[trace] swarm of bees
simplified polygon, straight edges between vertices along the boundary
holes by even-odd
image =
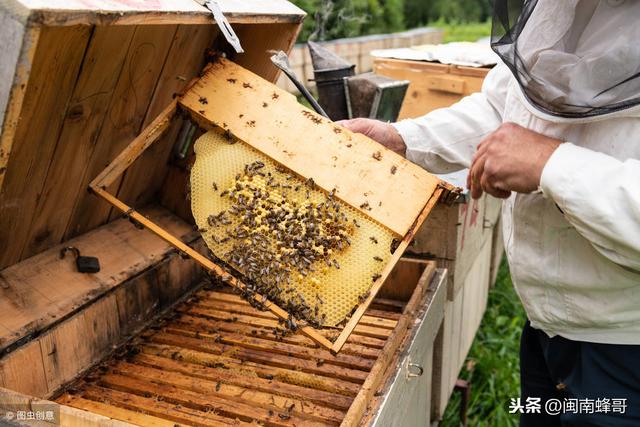
[[[314,277],[308,277],[315,272],[341,268],[336,257],[350,247],[353,234],[360,226],[356,220],[348,218],[335,195],[335,189],[327,194],[322,201],[310,200],[310,190],[316,189],[312,178],[303,183],[283,168],[278,168],[272,173],[267,171],[263,162],[255,161],[244,166],[243,172],[237,174],[229,187],[218,193],[220,197],[229,198],[232,203],[228,209],[209,215],[205,232],[210,233],[213,240],[217,243],[231,242],[231,247],[224,255],[224,259],[244,276],[246,298],[258,293],[291,313],[284,326],[295,331],[298,327],[297,319],[302,319],[312,326],[319,328],[325,323],[326,315],[321,308],[325,301],[317,294],[314,301],[308,301],[296,289],[296,284],[306,280],[318,287],[321,281]],[[298,196],[296,201],[288,195],[292,193],[305,194],[305,200]],[[218,184],[212,183],[213,190],[218,192]]]

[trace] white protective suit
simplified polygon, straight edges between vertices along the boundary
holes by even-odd
[[[544,168],[539,191],[529,194],[513,194],[503,202],[502,212],[505,246],[514,284],[534,328],[542,329],[550,336],[559,335],[572,340],[618,344],[640,344],[640,105],[607,114],[586,118],[562,118],[544,112],[529,102],[510,70],[502,63],[488,73],[481,92],[467,97],[451,107],[434,111],[423,117],[394,124],[407,145],[407,158],[435,173],[444,173],[468,167],[479,142],[502,123],[513,122],[536,132],[565,141],[553,154]],[[601,2],[607,7],[594,13],[593,22],[614,22],[617,2]],[[623,37],[618,29],[609,29],[612,37]],[[585,44],[578,42],[577,49],[585,49]],[[556,11],[552,11],[545,19],[552,19]],[[554,66],[549,66],[547,72],[554,73]],[[539,37],[541,44],[545,43],[544,37]],[[634,41],[633,51],[639,44]]]

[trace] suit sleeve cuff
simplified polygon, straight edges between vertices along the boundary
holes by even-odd
[[[424,138],[424,133],[420,126],[415,121],[410,119],[407,119],[391,124],[398,132],[402,138],[406,146],[406,150],[405,157],[410,161],[414,163],[419,163],[421,157],[424,153],[424,147],[425,143]]]
[[[541,174],[540,188],[545,196],[551,198],[563,211],[566,207],[567,200],[575,190],[579,183],[584,178],[583,175],[588,172],[593,165],[598,163],[600,154],[591,150],[577,146],[568,142],[560,145],[549,158]]]

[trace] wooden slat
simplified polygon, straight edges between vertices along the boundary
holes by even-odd
[[[373,285],[368,296],[354,312],[338,338],[333,344],[332,351],[339,352],[345,343],[347,338],[356,327],[358,323],[382,286],[393,268],[404,252],[415,234],[439,199],[442,192],[442,188],[437,188],[433,193],[427,204],[417,219],[412,228],[405,236],[392,256],[392,258],[382,271],[381,276]]]
[[[276,367],[299,370],[305,372],[321,375],[333,378],[337,378],[356,383],[361,383],[367,376],[367,372],[362,370],[346,368],[327,364],[318,364],[317,362],[274,353],[267,350],[258,350],[233,347],[232,357],[244,361],[249,361]],[[168,345],[172,345],[217,355],[224,355],[231,347],[216,343],[212,340],[208,341],[160,332],[151,336],[151,342]]]
[[[180,423],[192,426],[205,427],[216,427],[221,425],[242,426],[249,426],[250,423],[233,420],[228,418],[216,415],[212,412],[206,413],[203,411],[196,410],[173,404],[164,402],[158,399],[142,397],[130,394],[108,389],[93,385],[85,389],[82,397],[99,402],[104,402],[114,406],[130,410],[139,411],[157,417],[162,417]]]
[[[408,232],[440,183],[439,179],[361,134],[355,134],[330,122],[326,119],[300,105],[292,95],[261,79],[249,71],[221,57],[185,95],[180,102],[202,126],[226,129],[243,141],[305,178],[312,178],[319,187],[327,191],[336,190],[336,196],[349,205],[401,236]],[[202,98],[211,100],[223,99],[227,102],[200,102]],[[359,207],[366,202],[370,205],[369,209]],[[244,113],[240,119],[238,111]],[[395,173],[390,172],[395,165]],[[263,101],[268,107],[262,107]]]
[[[262,378],[271,378],[291,384],[313,385],[314,388],[347,396],[355,396],[359,389],[359,385],[349,381],[321,376],[287,367],[267,366],[259,362],[243,361],[232,356],[221,356],[210,353],[182,348],[175,346],[159,344],[148,344],[140,348],[142,352],[197,364],[208,367],[217,366],[235,371],[239,373],[249,372]]]
[[[125,62],[114,91],[104,123],[95,141],[95,146],[85,169],[80,188],[87,188],[88,184],[141,132],[145,116],[177,27],[173,25],[137,26],[129,48]],[[66,239],[92,229],[108,220],[111,207],[84,191],[77,193],[74,207],[64,235]],[[111,187],[117,191],[119,179]]]
[[[243,323],[248,325],[252,325],[273,328],[278,327],[278,321],[274,319],[268,319],[261,317],[257,317],[239,314],[235,315],[225,311],[206,308],[199,308],[195,307],[190,309],[180,308],[179,311],[219,320],[226,321],[230,321],[235,317],[237,322]],[[390,335],[391,331],[387,329],[380,328],[363,325],[357,325],[352,332],[369,337],[385,339]],[[328,331],[332,336],[339,332],[339,330],[330,330]],[[321,329],[319,333],[324,333]]]
[[[278,318],[273,313],[266,311],[257,311],[244,299],[238,295],[228,293],[205,291],[202,293],[208,297],[197,303],[199,306],[218,309],[222,308],[228,311],[243,314],[251,314],[256,317],[273,318]],[[364,314],[362,317],[360,324],[365,325],[389,329],[393,329],[397,325],[395,321],[382,318],[378,318]]]
[[[162,329],[171,334],[216,341],[224,345],[229,345],[238,348],[245,348],[270,352],[316,361],[320,360],[327,364],[363,370],[369,370],[373,364],[371,360],[360,357],[344,354],[338,355],[334,355],[327,350],[311,348],[290,343],[269,340],[258,337],[249,337],[234,333],[229,332],[221,333],[209,333],[205,331],[189,331],[174,325],[170,325]]]
[[[57,28],[44,27],[41,31],[29,79],[38,84],[29,84],[23,100],[18,122],[14,131],[3,137],[2,146],[11,147],[11,157],[6,164],[7,168],[2,191],[0,195],[0,269],[20,260],[21,253],[30,232],[30,226],[57,140],[91,32],[91,28],[85,26]],[[4,139],[13,137],[11,141]]]
[[[383,318],[398,321],[401,315],[400,313],[385,311],[378,309],[374,308],[370,308],[375,304],[375,299],[374,301],[366,313],[374,317]]]
[[[279,412],[275,405],[270,408],[265,408],[258,405],[251,405],[223,397],[221,393],[206,391],[195,392],[157,381],[152,382],[112,374],[108,374],[101,377],[98,383],[102,387],[123,392],[129,395],[149,396],[165,402],[200,411],[204,413],[212,412],[218,415],[232,419],[238,419],[248,422],[257,422],[276,427],[283,427],[295,425],[326,425],[299,417],[296,413]],[[279,417],[281,413],[290,417],[285,420]],[[93,385],[83,389],[89,392],[93,389]]]
[[[305,401],[342,411],[349,409],[352,399],[345,395],[332,393],[324,390],[292,384],[274,379],[267,379],[254,375],[245,375],[226,369],[217,369],[179,361],[144,353],[140,353],[131,360],[138,366],[147,366],[163,370],[181,373],[202,380],[220,382],[269,393],[279,396],[304,399]],[[122,365],[117,365],[119,371]]]
[[[173,118],[176,113],[176,100],[168,103],[168,105],[133,141],[121,152],[117,156],[89,185],[102,188],[106,188],[110,186],[116,181],[120,179],[120,177],[125,171],[144,151],[148,147],[159,139],[169,127]]]
[[[318,345],[308,338],[300,334],[288,334],[284,337],[274,335],[274,330],[270,328],[251,326],[235,322],[231,323],[227,322],[190,316],[186,314],[172,320],[172,324],[184,330],[195,332],[226,332],[239,333],[249,336],[254,336],[273,341],[281,341],[287,343],[295,344],[318,349]],[[342,353],[356,355],[366,358],[373,359],[377,358],[380,353],[379,349],[366,346],[362,344],[355,344],[352,342],[347,342],[343,348]]]
[[[372,303],[372,307],[375,307],[382,310],[398,313],[402,313],[406,304],[401,301],[394,300],[378,297],[376,297]]]
[[[52,410],[59,413],[54,414],[54,421],[30,422],[30,425],[46,427],[62,426],[69,427],[134,427],[132,424],[98,414],[51,401],[39,399],[32,396],[21,394],[11,390],[0,388],[0,411],[23,411]]]
[[[200,379],[195,380],[192,376],[179,373],[156,369],[124,362],[115,366],[113,370],[119,377],[116,381],[128,377],[156,384],[170,385],[193,392],[216,396],[232,402],[237,401],[256,406],[268,410],[283,411],[304,419],[314,420],[320,422],[340,423],[344,416],[343,412],[313,403],[302,399],[300,395],[284,397],[268,392],[257,390],[252,386],[239,386],[221,381],[215,381]],[[117,382],[113,381],[114,377],[110,375],[104,375],[98,380],[102,384],[108,386],[117,386]]]
[[[75,395],[67,394],[61,398],[61,402],[72,407],[82,409],[94,413],[103,415],[107,417],[139,425],[150,427],[176,427],[175,422],[160,418],[106,404],[91,400],[84,399]]]
[[[90,40],[80,73],[67,109],[61,131],[37,206],[31,214],[28,239],[20,249],[22,258],[30,256],[61,242],[78,193],[86,192],[82,186],[84,173],[95,147],[96,139],[105,121],[118,79],[122,72],[128,49],[134,33],[135,27],[96,27]]]
[[[291,419],[286,423],[312,422],[324,424],[339,424],[343,417],[344,413],[310,404],[307,408],[304,401],[294,398],[285,398],[268,393],[260,392],[247,388],[199,379],[195,380],[189,376],[171,372],[164,372],[153,369],[131,365],[127,370],[119,370],[119,373],[103,375],[98,381],[101,386],[136,394],[152,393],[167,398],[164,400],[196,409],[205,410],[213,407],[220,414],[219,408],[225,408],[226,416],[233,417],[249,417],[257,421],[267,421],[269,411],[291,415]]]
[[[12,34],[12,37],[18,37],[22,36],[21,45],[15,65],[15,73],[5,84],[9,87],[8,97],[0,122],[0,194],[1,194],[9,160],[12,150],[17,129],[22,111],[22,107],[29,84],[29,80],[41,31],[41,27],[32,27],[28,29],[24,29],[22,34]],[[14,72],[9,64],[3,64],[3,68],[8,66],[8,70],[5,68],[2,73],[3,76],[13,74]],[[17,41],[8,42],[7,48],[11,50],[11,45]],[[10,26],[15,28],[15,21]],[[5,31],[11,31],[11,28],[6,28]],[[22,28],[22,23],[17,25]],[[5,19],[12,19],[8,17]]]

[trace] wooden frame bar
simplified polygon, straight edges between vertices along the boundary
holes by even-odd
[[[415,222],[412,228],[405,236],[393,254],[392,258],[387,264],[381,274],[381,276],[373,285],[368,296],[364,302],[360,304],[349,320],[345,327],[332,346],[332,350],[335,354],[340,351],[346,342],[349,336],[360,320],[393,269],[395,265],[413,239],[413,237],[427,217],[433,207],[440,197],[443,191],[443,188],[438,188],[433,194],[431,198]],[[434,271],[435,266],[431,266]]]
[[[228,273],[219,266],[200,253],[195,250],[129,206],[107,191],[107,187],[112,183],[148,148],[164,134],[177,111],[177,101],[174,100],[130,145],[117,156],[111,164],[90,183],[90,190],[132,219],[137,222],[193,259],[204,268],[222,277],[226,283],[241,290],[245,289],[246,285]],[[300,327],[303,333],[320,345],[329,349],[333,348],[332,343],[310,326]],[[255,301],[262,304],[269,310],[281,319],[288,319],[289,313],[269,301],[262,302],[262,297],[254,294]]]
[[[229,285],[244,291],[248,287],[241,281],[229,274],[224,269],[171,234],[108,192],[107,188],[123,174],[145,150],[161,137],[168,128],[180,105],[184,103],[185,111],[191,115],[193,120],[207,128],[216,128],[216,123],[202,123],[206,119],[201,112],[195,112],[190,108],[188,99],[194,96],[192,92],[198,85],[203,86],[201,81],[193,85],[181,99],[172,101],[166,109],[90,183],[90,190],[132,219],[166,241],[209,271],[222,277],[223,281]],[[373,283],[368,296],[356,309],[334,342],[330,341],[311,326],[300,327],[301,332],[318,344],[336,354],[340,351],[359,322],[393,268],[436,203],[448,188],[445,183],[433,184],[433,191],[413,223],[406,228],[407,232],[400,234],[403,238],[377,280]],[[254,294],[252,298],[281,319],[288,319],[289,313],[268,300],[263,303],[262,295]],[[376,144],[372,141],[366,140],[360,144]],[[332,129],[330,133],[334,132],[332,124],[328,124]],[[414,167],[407,163],[406,167]],[[256,86],[261,82],[255,81]],[[306,114],[314,114],[310,111]],[[404,159],[399,160],[406,163]]]

